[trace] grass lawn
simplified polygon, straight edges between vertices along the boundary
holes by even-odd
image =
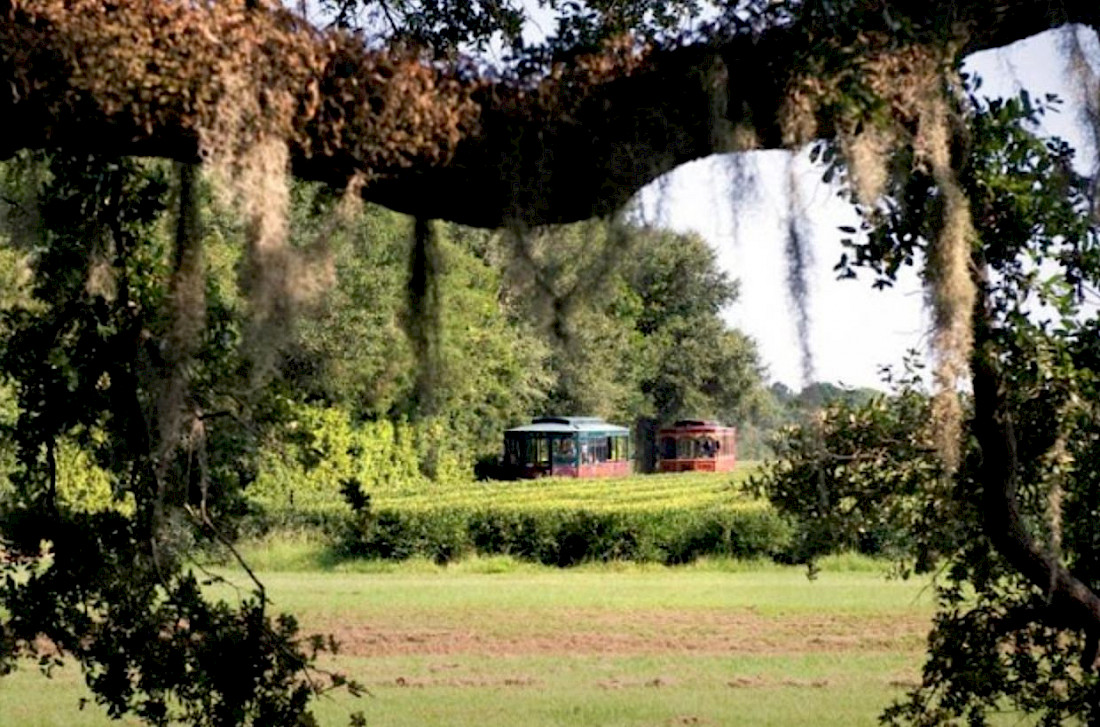
[[[335,698],[317,705],[323,725],[344,724],[350,709],[361,709],[375,727],[494,727],[720,725],[874,725],[878,711],[916,679],[931,611],[930,595],[922,581],[886,581],[872,568],[827,569],[812,583],[801,569],[759,564],[708,563],[682,568],[609,565],[560,570],[489,559],[440,568],[417,562],[344,571],[267,571],[263,577],[277,608],[297,614],[306,630],[333,632],[345,648],[330,664],[366,684],[372,695],[363,699]],[[30,668],[0,682],[0,711],[5,725],[116,725],[91,706],[80,713],[75,706],[83,691],[76,671],[68,668],[50,683]]]

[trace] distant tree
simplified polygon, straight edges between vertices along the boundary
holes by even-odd
[[[812,382],[797,393],[781,382],[775,382],[766,389],[761,389],[751,401],[750,413],[742,432],[743,438],[757,458],[764,458],[785,449],[783,428],[804,424],[817,420],[824,411],[842,404],[855,408],[880,396],[883,392],[867,387],[849,388],[826,382]]]
[[[437,229],[441,271],[437,284],[439,288],[438,359],[435,379],[431,382],[433,402],[431,410],[416,409],[418,402],[408,403],[407,416],[414,421],[425,416],[433,417],[446,435],[440,446],[462,452],[467,460],[500,453],[502,431],[543,408],[553,376],[548,370],[549,346],[537,335],[531,321],[517,318],[502,299],[502,271],[470,251],[452,226]]]
[[[280,377],[309,401],[343,408],[359,419],[383,417],[399,410],[413,385],[416,358],[403,329],[400,315],[406,299],[412,221],[374,206],[366,206],[345,224],[337,227],[327,240],[334,274],[333,284],[324,296],[297,318],[295,335],[288,340],[280,364]],[[302,228],[322,223],[340,201],[317,185],[299,184],[294,186],[294,210]]]
[[[830,404],[841,402],[857,405],[869,401],[879,392],[870,388],[850,388],[827,382],[814,382],[804,387],[797,396],[798,405],[802,408],[810,411],[822,408]]]
[[[682,418],[720,418],[736,424],[746,416],[761,387],[761,367],[754,342],[722,320],[725,310],[737,300],[738,287],[728,274],[720,270],[714,251],[698,236],[650,230],[641,234],[632,251],[630,269],[624,273],[642,303],[635,325],[649,353],[649,365],[641,377],[641,388],[646,394],[650,413],[665,423]]]
[[[721,314],[737,297],[737,285],[718,267],[715,254],[701,238],[617,223],[608,229],[597,222],[546,232],[524,242],[513,291],[547,322],[554,353],[550,365],[558,377],[548,406],[569,412],[589,412],[630,421],[641,415],[669,422],[678,418],[719,417],[736,421],[746,414],[760,387],[760,367],[754,342],[725,324]]]

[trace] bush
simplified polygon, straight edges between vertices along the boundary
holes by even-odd
[[[381,421],[353,425],[345,412],[338,409],[299,405],[293,427],[300,433],[278,448],[267,448],[262,452],[258,477],[248,488],[247,497],[255,512],[251,527],[261,530],[265,527],[294,527],[316,523],[328,529],[351,511],[341,492],[340,483],[352,479],[362,482],[368,491],[379,489],[418,489],[428,481],[421,475],[416,432],[411,425]]]
[[[790,547],[792,531],[788,522],[768,508],[613,512],[578,509],[548,509],[526,512],[511,509],[444,509],[409,511],[386,509],[359,513],[343,532],[338,548],[343,555],[370,558],[403,559],[420,556],[443,562],[474,553],[484,556],[506,555],[551,565],[568,566],[588,561],[632,560],[641,562],[686,563],[703,556],[722,556],[743,558],[784,556]]]

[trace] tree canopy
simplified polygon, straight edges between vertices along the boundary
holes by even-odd
[[[0,6],[0,115],[6,128],[0,158],[22,148],[55,148],[156,156],[188,162],[220,157],[242,158],[261,141],[284,143],[296,176],[342,187],[355,180],[364,198],[410,214],[493,228],[515,220],[530,224],[572,221],[609,214],[655,177],[691,159],[737,149],[794,147],[815,138],[855,133],[871,114],[887,114],[915,133],[920,110],[891,90],[894,79],[911,78],[896,90],[919,91],[970,52],[1002,46],[1065,23],[1100,27],[1100,12],[1093,3],[1020,0],[945,2],[747,2],[720,5],[718,17],[689,34],[651,32],[660,25],[662,2],[590,3],[568,14],[569,3],[547,3],[567,16],[550,53],[536,47],[518,52],[529,63],[499,77],[457,60],[436,60],[410,45],[373,48],[362,35],[339,28],[317,28],[284,6],[251,0],[197,4],[125,0],[116,3],[7,0]],[[366,2],[362,8],[381,13],[398,6],[413,39],[455,42],[501,29],[514,38],[519,6],[506,2],[464,11],[465,2]]]

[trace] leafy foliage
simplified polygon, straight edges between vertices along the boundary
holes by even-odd
[[[312,724],[308,698],[346,680],[338,675],[311,680],[308,675],[324,642],[305,644],[292,618],[271,619],[261,584],[237,605],[207,600],[194,573],[182,567],[189,542],[195,537],[222,537],[213,522],[238,508],[241,484],[248,481],[252,431],[236,416],[219,417],[217,427],[200,413],[243,405],[240,352],[233,346],[233,313],[215,297],[210,303],[211,319],[192,365],[190,405],[197,410],[185,447],[164,446],[162,424],[175,414],[158,395],[171,373],[164,357],[171,330],[169,240],[160,224],[171,180],[168,166],[64,156],[43,161],[24,160],[40,187],[15,187],[13,196],[38,197],[41,221],[23,243],[32,257],[35,274],[30,297],[12,303],[3,316],[8,336],[0,353],[0,372],[16,388],[17,418],[5,433],[16,446],[11,495],[3,499],[0,520],[4,551],[0,589],[0,660],[7,671],[25,656],[36,656],[45,671],[67,658],[76,658],[97,701],[114,717],[132,713],[151,724],[187,723],[197,725]],[[83,459],[108,485],[115,500],[129,507],[86,507],[75,490],[62,494],[59,467],[77,467]]]
[[[773,447],[775,459],[765,463],[755,483],[777,508],[800,523],[798,558],[808,560],[827,553],[851,549],[885,553],[914,564],[919,571],[927,571],[941,556],[959,546],[962,534],[952,531],[958,505],[944,486],[945,470],[934,444],[932,433],[931,399],[923,391],[920,376],[916,372],[895,382],[896,390],[892,395],[879,395],[862,403],[839,400],[816,411],[810,420],[789,425],[778,432]]]
[[[476,2],[457,0],[326,0],[323,6],[340,26],[365,28],[387,38],[420,44],[442,54],[462,49],[483,52],[495,41],[507,50],[513,59],[530,64],[532,57],[544,57],[553,52],[595,51],[599,49],[601,41],[630,32],[648,36],[675,35],[684,29],[687,22],[700,16],[707,3],[696,0],[631,0],[627,2],[612,0],[540,0],[536,3],[521,3],[514,0],[480,0]],[[553,19],[553,26],[540,27],[542,38],[533,40],[523,32],[525,25],[539,20],[539,16]]]
[[[737,284],[718,268],[714,252],[697,236],[633,227],[625,223],[592,222],[518,241],[521,248],[512,283],[513,294],[551,328],[552,366],[559,378],[550,395],[550,410],[593,413],[615,420],[631,421],[642,416],[666,422],[681,418],[718,418],[737,423],[747,417],[761,395],[761,372],[754,342],[727,327],[721,315],[737,296]]]
[[[946,471],[926,451],[937,420],[926,398],[906,380],[895,397],[828,411],[820,423],[789,434],[786,460],[771,469],[764,486],[779,506],[825,528],[818,550],[849,541],[854,529],[875,523],[907,536],[898,540],[907,562],[926,569],[943,561],[943,577],[937,588],[939,607],[921,687],[883,716],[889,724],[985,724],[1007,705],[1052,725],[1079,718],[1090,724],[1100,719],[1093,624],[1078,611],[1098,582],[1094,515],[1097,491],[1092,470],[1100,411],[1096,411],[1095,309],[1086,300],[1100,278],[1097,229],[1089,211],[1088,182],[1074,172],[1072,151],[1063,141],[1038,139],[1026,129],[1047,107],[1025,95],[1002,102],[970,98],[966,155],[958,164],[960,180],[972,205],[978,239],[971,248],[980,292],[974,371],[975,397],[961,467]],[[883,204],[865,210],[867,242],[849,242],[853,257],[841,262],[845,274],[865,266],[887,285],[901,265],[928,253],[936,207],[944,203],[937,182],[917,171]]]

